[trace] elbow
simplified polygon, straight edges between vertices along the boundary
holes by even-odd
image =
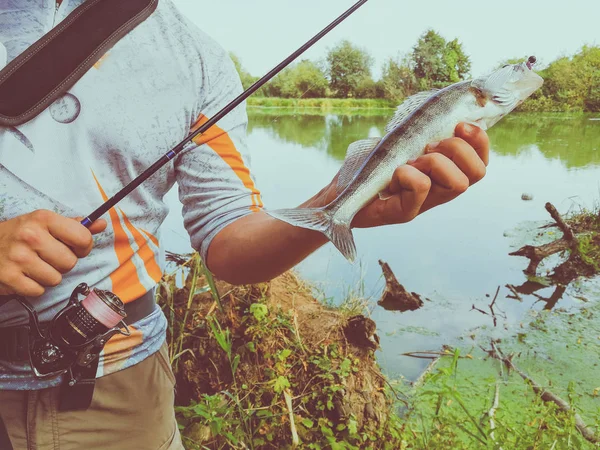
[[[212,258],[209,256],[206,263],[207,267],[216,278],[235,286],[261,283],[269,281],[277,275],[271,277],[249,269],[246,265],[239,261],[229,260],[226,258]]]
[[[254,284],[269,281],[278,275],[266,273],[264,266],[256,261],[252,261],[252,258],[231,240],[227,239],[219,233],[213,240],[209,246],[207,253],[205,262],[206,266],[216,278],[236,286],[241,285]]]

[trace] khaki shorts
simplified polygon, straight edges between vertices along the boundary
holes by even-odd
[[[164,344],[161,350],[138,364],[122,371],[98,379],[95,388],[92,403],[88,410],[63,412],[57,411],[59,388],[55,388],[38,391],[0,391],[0,415],[5,423],[15,450],[179,450],[183,449],[174,413],[174,392],[175,380],[168,361],[167,348]]]

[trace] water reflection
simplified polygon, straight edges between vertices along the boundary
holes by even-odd
[[[258,130],[266,130],[270,135],[288,143],[299,144],[306,147],[316,147],[325,150],[327,154],[342,162],[345,157],[347,148],[352,143],[370,136],[382,136],[387,122],[386,113],[379,115],[294,115],[288,115],[272,116],[260,114],[251,116],[249,127],[249,133]],[[391,116],[392,112],[387,113]]]
[[[600,165],[600,122],[590,115],[540,114],[515,114],[506,118],[489,132],[495,151],[500,154],[517,156],[535,146],[549,159],[558,159],[569,168],[584,167],[592,164]],[[317,147],[324,150],[336,159],[343,160],[347,149],[351,143],[369,136],[383,136],[385,126],[393,113],[389,111],[374,115],[348,115],[264,114],[251,114],[249,133],[259,129],[266,130],[273,136],[287,143],[293,143],[308,147]]]
[[[547,159],[559,159],[567,168],[585,167],[591,165],[600,165],[600,122],[591,120],[592,116],[588,115],[571,116],[556,114],[518,114],[506,118],[489,132],[495,151],[504,155],[517,155],[535,145]]]

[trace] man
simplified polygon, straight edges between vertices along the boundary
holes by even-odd
[[[231,113],[183,153],[87,230],[74,219],[91,211],[220,109],[241,91],[240,81],[226,52],[179,13],[169,0],[161,0],[156,12],[111,49],[75,86],[36,118],[22,126],[0,128],[0,295],[17,294],[28,297],[44,323],[51,320],[80,282],[116,293],[127,304],[152,290],[162,275],[159,228],[168,211],[162,197],[177,181],[184,221],[193,245],[217,277],[238,284],[268,280],[288,270],[326,242],[322,234],[290,226],[267,215],[248,168],[249,153],[245,143],[246,115],[242,107]],[[0,413],[15,449],[182,449],[173,411],[173,379],[164,342],[166,322],[160,310],[156,309],[131,325],[132,336],[111,339],[102,353],[92,403],[87,411],[59,411],[61,377],[45,380],[35,379],[26,361],[0,360]],[[488,159],[488,140],[484,131],[461,123],[454,138],[430,146],[427,155],[398,168],[389,186],[395,196],[386,201],[376,200],[355,217],[354,227],[372,227],[409,221],[422,212],[453,199],[483,177]],[[0,45],[5,48],[8,63],[58,23],[85,0],[41,1],[9,0],[0,3]],[[25,324],[28,316],[15,301],[0,308],[0,330]],[[335,180],[303,205],[320,207],[335,197]]]

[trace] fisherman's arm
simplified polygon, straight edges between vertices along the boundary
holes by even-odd
[[[408,222],[424,211],[456,198],[484,176],[489,154],[489,143],[486,133],[479,128],[460,124],[456,130],[456,137],[442,141],[425,155],[415,161],[400,167],[396,171],[389,187],[394,197],[384,201],[377,199],[363,209],[354,219],[352,227],[371,227]],[[321,233],[293,226],[273,218],[261,211],[238,219],[220,231],[213,239],[208,250],[207,265],[218,277],[236,284],[253,283],[272,279],[294,266],[328,241]],[[301,206],[306,207],[324,206],[335,198],[336,182],[335,178],[330,184]]]

